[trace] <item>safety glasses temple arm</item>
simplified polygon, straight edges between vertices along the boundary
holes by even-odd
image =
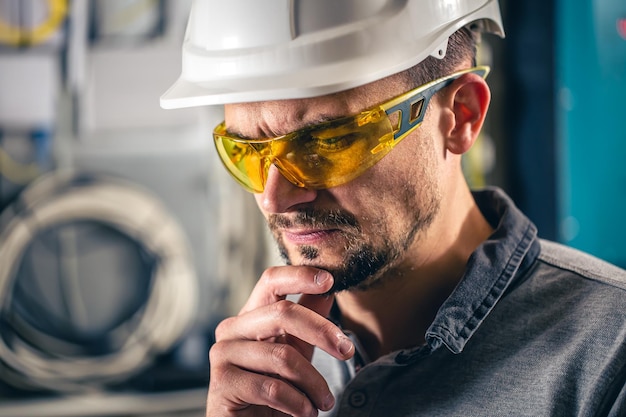
[[[491,69],[487,66],[477,66],[468,69],[462,70],[430,82],[382,104],[380,107],[390,116],[394,113],[399,112],[397,129],[394,130],[394,140],[397,141],[403,138],[422,123],[429,101],[433,95],[450,84],[455,80],[468,73],[474,73],[485,79]],[[421,106],[416,110],[411,108],[416,105]]]

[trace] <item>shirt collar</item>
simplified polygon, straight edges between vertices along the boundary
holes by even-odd
[[[495,230],[491,236],[477,248],[470,257],[463,277],[454,291],[441,307],[426,334],[426,341],[432,351],[444,345],[453,353],[460,353],[466,344],[515,278],[522,276],[535,260],[540,250],[536,228],[504,192],[496,188],[488,188],[473,192],[474,198],[482,213]]]

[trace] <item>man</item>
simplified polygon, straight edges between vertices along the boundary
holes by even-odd
[[[223,321],[216,330],[216,342],[211,351],[207,416],[315,416],[320,411],[337,416],[562,416],[619,415],[626,413],[626,272],[589,256],[538,238],[535,228],[502,191],[492,188],[471,193],[461,171],[461,156],[470,149],[481,129],[490,100],[485,67],[475,67],[475,43],[479,30],[502,34],[496,1],[422,2],[360,2],[362,15],[346,10],[325,14],[327,21],[309,23],[300,8],[316,6],[300,1],[290,10],[292,32],[287,35],[278,28],[280,10],[273,11],[274,21],[265,22],[262,8],[273,2],[248,2],[244,14],[219,12],[220,27],[237,46],[220,48],[201,23],[218,3],[196,1],[190,20],[188,43],[203,36],[207,56],[186,58],[189,67],[163,101],[166,106],[224,104],[225,122],[215,129],[214,138],[223,164],[240,184],[253,193],[288,265],[266,269],[239,315]],[[378,40],[395,25],[397,33],[414,30],[413,63],[394,53],[397,60],[384,68],[354,65],[362,56],[346,47],[346,55],[325,53],[324,44],[329,38],[347,45],[348,34],[365,31],[361,39]],[[315,53],[300,69],[272,75],[268,62],[259,58],[261,76],[244,79],[248,67],[236,63],[233,56],[272,51],[278,61],[285,57],[271,48],[287,39],[285,66],[292,65],[299,49],[313,38],[294,33],[308,23],[317,28]],[[276,31],[260,40],[249,35],[249,15]],[[328,55],[340,62],[335,82],[314,77],[328,68]],[[395,47],[394,38],[383,46],[373,43],[371,54],[379,58]],[[229,62],[233,80],[215,68],[220,58]],[[301,70],[310,78],[295,88]],[[382,27],[377,36],[368,35],[378,25]],[[203,70],[214,78],[201,80]]]

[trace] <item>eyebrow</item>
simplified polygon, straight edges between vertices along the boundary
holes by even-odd
[[[318,125],[329,121],[336,120],[350,116],[341,116],[326,114],[321,114],[313,120],[309,122],[297,129],[281,134],[274,136],[260,137],[251,137],[235,130],[234,131],[227,127],[227,132],[232,135],[236,136],[242,139],[247,140],[269,139],[284,136],[297,131],[311,129]]]

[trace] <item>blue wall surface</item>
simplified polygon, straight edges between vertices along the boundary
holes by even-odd
[[[556,6],[556,118],[557,201],[558,239],[566,244],[582,249],[626,268],[626,0],[558,0]]]

